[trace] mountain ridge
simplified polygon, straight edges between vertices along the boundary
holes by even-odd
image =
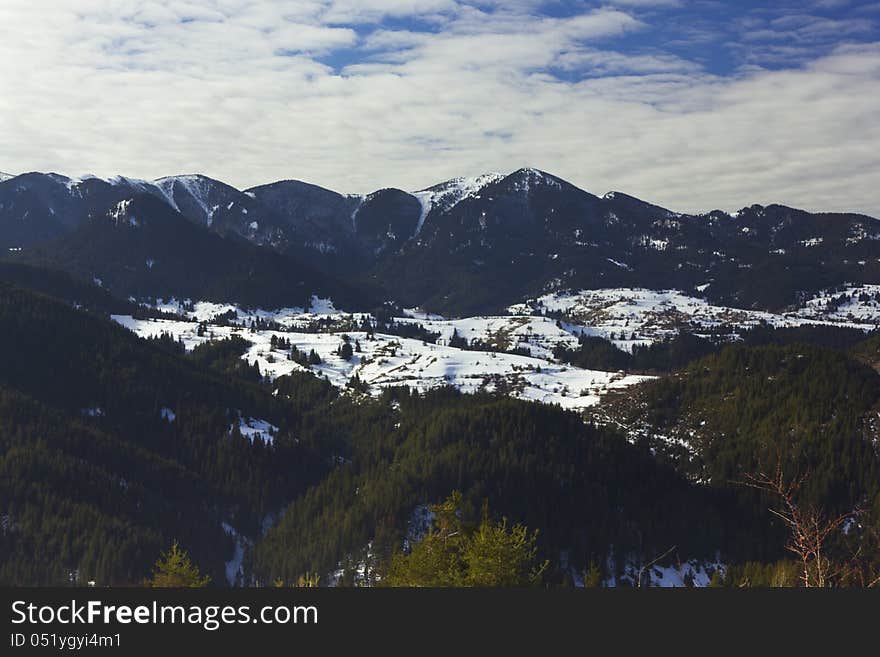
[[[235,300],[246,305],[308,307],[312,297],[334,297],[353,308],[372,305],[370,295],[365,291],[316,271],[310,267],[274,251],[262,248],[235,235],[222,235],[202,229],[151,194],[144,193],[120,201],[102,215],[92,216],[62,238],[16,254],[14,261],[66,271],[82,280],[93,281],[119,297],[201,298],[223,301]]]
[[[310,187],[348,198],[362,198],[383,189],[390,189],[395,187],[382,187],[366,193],[347,192],[297,178],[285,178],[240,188],[218,178],[195,172],[165,175],[154,179],[147,179],[118,175],[105,178],[91,174],[69,175],[53,172],[30,171],[13,174],[0,171],[0,183],[24,176],[35,175],[50,176],[77,184],[90,180],[96,180],[111,184],[122,182],[160,187],[162,182],[171,182],[196,178],[219,184],[243,194],[247,194],[259,189],[290,183]],[[438,190],[456,183],[466,183],[470,181],[493,181],[521,173],[529,172],[560,181],[604,199],[624,196],[639,201],[660,207],[650,202],[620,190],[610,190],[600,196],[580,186],[552,173],[533,167],[522,167],[508,173],[489,171],[478,174],[454,177],[414,190],[398,188],[413,196],[426,192]],[[851,214],[880,219],[868,213],[857,209],[835,210],[809,210],[796,204],[777,202],[754,203],[737,208],[726,209],[717,207],[700,211],[673,211],[677,214],[688,215],[707,215],[717,212],[733,215],[744,209],[757,206],[766,207],[777,205],[795,210],[800,210],[814,214]]]
[[[286,180],[242,190],[200,174],[163,177],[152,182],[123,177],[71,179],[57,174],[26,173],[0,183],[0,252],[12,253],[68,238],[79,226],[138,194],[148,194],[204,230],[233,239],[240,239],[286,256],[331,277],[358,281],[382,289],[386,299],[456,315],[496,312],[527,297],[553,291],[621,287],[659,287],[702,293],[717,304],[779,311],[805,294],[846,283],[867,284],[880,282],[880,267],[871,247],[880,237],[880,221],[863,214],[804,211],[778,204],[748,206],[732,213],[716,210],[700,214],[682,214],[616,190],[599,197],[555,175],[529,167],[510,172],[455,178],[415,192],[389,187],[364,195],[345,195],[304,181]]]

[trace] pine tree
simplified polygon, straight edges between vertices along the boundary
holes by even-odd
[[[602,571],[598,563],[594,560],[592,560],[588,569],[584,573],[584,588],[599,588],[603,586],[603,580]]]
[[[457,329],[454,329],[452,335],[449,340],[449,346],[461,349],[468,349],[468,343],[467,339],[459,335]]]
[[[338,351],[338,355],[342,358],[347,361],[351,360],[353,356],[353,349],[350,342],[345,341],[340,347]]]
[[[444,503],[431,507],[431,511],[434,515],[432,525],[427,534],[411,551],[407,556],[397,552],[393,557],[383,584],[396,587],[455,587],[464,586],[464,564],[461,557],[461,548],[464,538],[460,517],[461,493],[455,490]]]
[[[152,578],[144,583],[148,586],[166,588],[199,588],[207,586],[211,578],[207,576],[202,577],[198,569],[191,561],[188,555],[175,540],[170,550],[162,555],[155,564]]]
[[[507,519],[494,523],[486,518],[467,542],[463,557],[466,570],[465,582],[467,586],[486,587],[506,587],[527,586],[539,582],[549,563],[536,564],[537,548],[537,529],[532,533],[524,526],[518,524],[508,528]]]
[[[517,587],[534,585],[540,582],[549,562],[537,563],[537,531],[531,532],[524,526],[519,524],[509,527],[506,519],[499,522],[492,522],[485,507],[482,522],[474,529],[462,521],[462,495],[455,490],[444,503],[431,507],[434,518],[428,534],[406,555],[394,554],[383,584],[388,586],[411,587]]]

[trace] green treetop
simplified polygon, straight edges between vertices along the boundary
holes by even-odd
[[[175,588],[196,588],[205,587],[211,581],[209,576],[202,577],[197,567],[191,561],[186,551],[179,547],[176,540],[169,551],[162,554],[155,564],[152,579],[147,581],[147,585],[152,587]]]
[[[519,524],[509,527],[506,519],[494,523],[485,511],[483,519],[476,527],[468,527],[461,519],[462,495],[456,490],[443,504],[430,507],[434,515],[431,527],[425,537],[411,549],[409,554],[398,553],[393,556],[388,572],[382,583],[387,586],[410,587],[519,587],[539,584],[548,562],[537,564],[537,531],[531,532],[524,526]]]

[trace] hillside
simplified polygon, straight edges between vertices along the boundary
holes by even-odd
[[[829,513],[864,507],[868,526],[876,521],[878,496],[877,414],[880,408],[880,379],[875,371],[838,350],[800,344],[749,347],[735,344],[692,364],[678,374],[648,382],[615,399],[600,412],[604,420],[622,428],[634,442],[650,446],[662,460],[669,463],[689,479],[723,490],[743,490],[742,482],[758,472],[771,473],[779,466],[790,479],[804,478],[798,498],[803,505],[817,505]],[[771,499],[753,499],[756,509],[773,503]]]
[[[85,282],[75,278],[65,272],[8,261],[0,261],[0,282],[27,289],[48,296],[64,300],[75,307],[89,310],[104,315],[115,313],[137,312],[137,306],[129,301],[125,301],[115,297],[106,290],[90,282]]]
[[[218,374],[140,339],[110,321],[78,311],[51,299],[0,283],[0,389],[3,486],[0,581],[11,584],[66,584],[70,571],[80,571],[80,583],[93,578],[105,583],[137,583],[173,538],[184,542],[217,583],[225,582],[225,565],[235,548],[221,527],[223,521],[247,534],[257,535],[264,517],[323,470],[322,462],[306,445],[294,445],[287,432],[298,412],[282,405],[260,387]],[[277,433],[255,441],[245,428],[255,418],[278,427]]]
[[[320,273],[287,257],[234,236],[225,237],[195,225],[164,203],[150,195],[140,195],[119,202],[103,215],[91,218],[69,233],[42,246],[11,254],[10,260],[63,270],[85,281],[94,282],[123,298],[186,298],[236,302],[267,307],[307,307],[313,296],[333,298],[353,308],[366,308],[378,303],[369,293]]]
[[[584,424],[576,415],[543,405],[439,391],[423,397],[397,392],[382,399],[395,402],[394,424],[386,432],[353,442],[350,457],[323,482],[295,501],[247,560],[257,582],[294,579],[303,572],[327,573],[341,568],[341,578],[361,577],[369,582],[381,576],[387,559],[406,539],[418,534],[419,514],[426,504],[439,502],[454,488],[462,491],[474,517],[485,500],[499,516],[540,528],[542,555],[552,559],[555,582],[578,580],[591,560],[604,564],[610,554],[608,578],[622,575],[632,552],[660,552],[677,543],[680,557],[713,559],[723,532],[712,497],[655,462],[646,451],[629,445],[612,432]]]
[[[685,532],[685,520],[699,518],[706,531],[681,544],[682,556],[710,558],[721,531],[714,502],[671,471],[609,432],[584,425],[580,417],[546,406],[483,395],[465,396],[442,389],[424,396],[390,390],[373,401],[339,393],[309,374],[292,373],[274,381],[276,393],[212,368],[227,366],[201,349],[186,357],[173,340],[148,342],[107,321],[48,298],[5,285],[0,290],[0,329],[6,338],[0,351],[6,478],[3,582],[60,583],[73,571],[105,583],[136,583],[169,540],[178,538],[219,585],[237,573],[234,540],[224,537],[223,522],[256,544],[250,577],[292,576],[300,568],[331,568],[379,534],[388,549],[405,534],[414,507],[443,497],[445,489],[462,488],[473,506],[488,498],[496,512],[545,528],[544,550],[557,561],[556,579],[576,577],[590,555],[597,559],[613,542],[622,552],[619,569],[624,572],[627,549],[655,547]],[[301,523],[320,522],[329,547],[315,552],[300,540],[296,551],[276,552],[290,532],[308,531]],[[275,529],[260,542],[261,525],[293,501]],[[361,481],[364,493],[352,507],[348,481]],[[571,568],[557,563],[559,550],[572,550]],[[655,499],[657,507],[645,508],[639,500]],[[620,504],[627,512],[607,514]]]

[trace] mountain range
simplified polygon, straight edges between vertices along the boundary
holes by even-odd
[[[405,552],[424,539],[431,505],[461,492],[461,517],[470,528],[491,515],[536,529],[536,555],[549,563],[545,585],[794,585],[805,581],[786,551],[787,530],[772,517],[773,495],[736,483],[777,463],[811,475],[798,492],[798,502],[827,514],[863,514],[827,544],[837,586],[864,586],[880,574],[878,460],[880,281],[877,220],[860,214],[811,213],[779,205],[746,207],[735,213],[682,214],[619,192],[596,196],[546,172],[525,170],[450,180],[416,192],[385,188],[363,196],[342,194],[296,180],[241,190],[203,176],[178,176],[152,181],[31,173],[0,178],[0,490],[0,584],[141,584],[164,549],[178,541],[215,585],[292,585],[308,574],[325,585],[381,584]]]
[[[880,263],[875,254],[880,222],[863,214],[812,213],[780,205],[752,205],[734,213],[682,214],[615,191],[599,197],[537,169],[521,169],[514,172],[453,179],[413,193],[388,187],[366,195],[343,194],[299,181],[287,180],[243,190],[201,175],[173,176],[150,182],[122,177],[73,179],[55,174],[29,173],[0,180],[0,247],[7,258],[60,268],[87,280],[111,280],[124,295],[177,295],[269,305],[298,302],[312,294],[389,300],[456,315],[496,312],[527,297],[551,291],[621,287],[673,288],[701,294],[713,302],[747,308],[782,309],[809,293],[844,283],[880,282]],[[250,294],[242,281],[268,288],[271,279],[298,290],[296,294]],[[229,283],[206,265],[210,261],[237,262],[239,284]],[[136,238],[122,239],[120,226],[141,229]],[[191,276],[196,262],[204,276]],[[131,223],[134,210],[140,223]]]

